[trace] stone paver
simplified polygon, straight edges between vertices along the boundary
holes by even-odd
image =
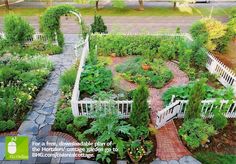
[[[192,154],[185,148],[178,136],[177,131],[175,124],[171,121],[163,127],[159,129],[158,128],[158,133],[156,136],[157,145],[156,156],[162,160],[177,160],[184,156],[188,156]],[[182,85],[189,82],[188,78],[185,73],[181,71],[175,63],[171,62],[166,63],[168,67],[172,72],[174,76],[174,78],[166,85],[162,88],[161,89],[149,88],[150,95],[149,99],[151,100],[151,120],[154,125],[155,125],[157,112],[163,109],[164,108],[163,103],[161,99],[162,94],[169,88],[172,86],[175,86]],[[110,67],[113,73],[113,75],[117,75],[118,74],[115,70],[116,65],[117,65],[123,62],[129,58],[130,57],[124,57],[120,58],[114,57],[113,62]],[[120,86],[125,90],[129,90],[137,88],[136,87],[136,85],[125,80],[121,78],[120,82]]]

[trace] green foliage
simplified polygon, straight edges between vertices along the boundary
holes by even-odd
[[[66,131],[70,133],[70,134],[74,134],[78,131],[77,130],[74,126],[73,124],[68,124],[66,127]]]
[[[221,41],[225,42],[229,41],[228,36],[225,37],[225,36],[227,32],[227,26],[219,21],[215,20],[217,19],[209,18],[204,18],[194,24],[193,25],[190,31],[191,31],[192,36],[196,39],[197,38],[204,35],[207,36],[207,41],[205,46],[208,50],[212,51],[218,49],[223,50],[227,44],[220,44],[220,48],[219,45],[216,43],[221,43]]]
[[[52,69],[53,66],[51,62],[45,58],[41,57],[24,57],[20,58],[9,55],[4,55],[0,61],[0,79],[1,83],[0,86],[0,121],[6,121],[10,119],[15,122],[21,122],[24,118],[25,115],[31,107],[32,99],[36,94],[41,86],[45,83],[47,77]],[[13,123],[9,120],[8,123],[9,127],[13,127]]]
[[[60,30],[60,17],[67,14],[70,14],[70,11],[72,11],[76,12],[76,8],[72,6],[68,5],[57,5],[59,6],[54,6],[47,9],[44,13],[40,19],[40,25],[41,29],[45,36],[46,36],[52,41],[54,40],[57,35],[57,40],[60,47],[62,47],[64,43],[64,38],[62,33]]]
[[[102,151],[98,153],[96,157],[96,161],[97,161],[101,160],[103,164],[104,163],[109,163],[107,164],[111,163],[111,161],[110,156],[115,153],[112,152]]]
[[[137,58],[132,58],[121,64],[116,67],[116,71],[122,73],[122,76],[129,81],[132,81],[139,84],[140,80],[145,79],[146,84],[152,86],[156,88],[162,88],[167,82],[173,78],[173,74],[172,73],[165,64],[163,60],[159,59],[154,59],[153,62],[148,62],[148,63],[151,67],[152,68],[148,70],[144,70],[142,67],[142,63],[143,65],[145,60],[143,57],[135,57]]]
[[[88,123],[88,118],[85,116],[78,116],[80,117],[75,117],[73,121],[73,125],[74,124],[77,129],[78,127],[78,129],[87,125]]]
[[[179,130],[178,133],[187,144],[190,148],[194,149],[199,147],[202,143],[203,145],[208,141],[209,137],[210,137],[215,134],[215,131],[213,126],[208,124],[201,119],[197,118],[197,119],[188,120],[184,122],[182,126]]]
[[[97,33],[95,32],[100,33],[108,33],[107,28],[107,27],[104,22],[101,16],[99,15],[95,15],[94,17],[94,21],[92,25],[91,23],[91,32],[93,33]]]
[[[34,31],[33,27],[27,22],[25,20],[18,16],[13,14],[8,14],[10,15],[5,16],[4,21],[4,31],[6,38],[9,42],[11,44],[23,44],[29,39],[33,37]]]
[[[85,141],[85,135],[78,131],[76,132],[75,133],[75,137],[81,142]]]
[[[204,86],[205,80],[201,79],[202,80],[197,81],[194,85],[190,92],[189,100],[186,108],[185,113],[184,119],[187,120],[191,119],[200,118],[201,106],[201,102],[204,98],[204,96],[206,93],[205,87]]]
[[[235,163],[236,159],[236,156],[235,155],[225,154],[220,154],[212,152],[208,152],[204,151],[205,152],[199,152],[194,155],[195,158],[202,163],[207,164],[231,164]]]
[[[68,70],[67,70],[60,76],[59,83],[60,90],[64,93],[72,92],[71,91],[74,85],[76,78],[77,72],[77,68],[74,66],[72,67]]]
[[[56,130],[60,130],[62,131],[66,130],[67,126],[67,124],[71,123],[73,121],[73,117],[72,110],[71,108],[68,108],[64,109],[57,111],[56,115],[55,124],[54,122],[54,127]]]
[[[98,93],[99,91],[106,90],[110,88],[112,84],[112,72],[109,70],[101,66],[97,65],[86,65],[84,70],[81,75],[80,87],[80,91],[83,92],[90,94]]]
[[[96,44],[98,47],[98,54],[107,55],[109,55],[113,53],[117,56],[136,55],[143,55],[145,54],[147,49],[153,50],[155,55],[159,51],[157,50],[160,45],[161,38],[156,36],[140,35],[134,36],[136,35],[129,35],[131,36],[113,34],[105,35],[95,34],[97,35],[92,35],[91,38],[90,43],[91,47],[95,47]]]
[[[165,92],[164,93],[162,96],[162,100],[163,100],[165,105],[168,105],[170,102],[173,94],[174,96],[175,94],[176,99],[183,100],[188,100],[190,95],[191,90],[193,90],[194,84],[197,82],[191,82],[187,85],[184,85],[176,87],[172,87]],[[203,99],[212,99],[214,98],[231,100],[234,99],[234,94],[232,88],[228,88],[216,89],[207,85],[208,84],[203,84],[204,89],[206,92],[207,93],[203,95]]]
[[[192,54],[191,60],[193,61],[192,63],[196,68],[200,68],[200,69],[205,67],[207,60],[207,53],[200,47],[203,47],[206,42],[207,35],[201,34],[203,35],[200,35],[196,38],[194,40],[191,44]]]
[[[160,47],[158,48],[158,52],[161,56],[163,58],[167,60],[170,60],[175,59],[175,54],[176,48],[173,40],[167,39],[166,40],[162,40],[160,44]]]
[[[188,70],[190,67],[190,63],[192,51],[191,49],[185,49],[183,54],[181,55],[179,55],[179,66],[181,70]]]
[[[142,82],[135,92],[134,95],[133,99],[133,103],[132,106],[133,106],[131,114],[129,120],[133,126],[137,127],[142,126],[147,127],[149,122],[149,115],[150,113],[148,104],[147,100],[149,96],[149,92],[147,86]]]
[[[16,125],[14,121],[10,120],[6,121],[0,121],[0,132],[3,132],[7,130],[13,130],[11,129],[15,128]]]
[[[220,109],[216,109],[214,110],[213,111],[213,115],[214,115],[212,119],[211,118],[211,122],[215,128],[217,130],[225,128],[227,126],[228,122],[227,118],[223,115],[222,111],[218,110]]]

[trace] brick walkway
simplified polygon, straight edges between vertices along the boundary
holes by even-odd
[[[163,127],[158,130],[158,134],[156,136],[157,146],[156,155],[159,159],[164,160],[177,160],[184,156],[187,156],[192,154],[185,148],[178,136],[177,131],[175,124],[171,121]],[[159,111],[163,109],[163,103],[161,99],[162,94],[169,88],[173,86],[176,86],[185,84],[189,82],[187,75],[178,68],[177,64],[176,64],[172,62],[168,62],[166,63],[168,67],[172,72],[174,76],[174,77],[166,86],[161,89],[149,88],[151,104],[151,120],[154,125],[155,125],[156,121],[156,117],[157,111]],[[123,62],[129,58],[130,57],[115,57],[112,59],[113,63],[109,66],[113,73],[113,75],[118,75],[118,74],[115,70],[116,65],[117,65]],[[131,90],[137,87],[136,86],[136,85],[125,80],[121,78],[119,83],[123,90]]]

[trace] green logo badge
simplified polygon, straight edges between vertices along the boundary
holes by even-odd
[[[29,149],[28,145],[29,145],[28,141],[28,137],[22,136],[12,136],[14,137],[7,136],[6,139],[5,150],[6,154],[5,159],[8,160],[28,160],[29,156]]]

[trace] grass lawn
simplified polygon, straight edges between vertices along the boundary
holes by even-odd
[[[236,163],[236,155],[219,154],[218,154],[211,152],[199,152],[195,154],[194,153],[195,158],[204,164],[231,164]]]
[[[98,11],[97,13],[103,16],[192,16],[200,16],[201,14],[204,16],[209,16],[211,11],[211,8],[195,8],[192,13],[181,12],[177,9],[173,9],[172,7],[166,8],[168,7],[157,7],[153,8],[146,8],[145,11],[138,11],[134,9],[128,8],[123,9],[105,8]],[[16,9],[11,9],[10,13],[11,12],[18,14],[22,16],[36,16],[42,14],[45,10],[45,8],[14,8]],[[227,16],[230,12],[232,8],[233,7],[228,7],[230,8],[214,8],[212,15],[217,16]],[[80,11],[82,15],[90,16],[94,15],[95,11],[93,8],[82,8],[78,10]],[[0,7],[0,16],[3,16],[9,12],[3,7]]]

